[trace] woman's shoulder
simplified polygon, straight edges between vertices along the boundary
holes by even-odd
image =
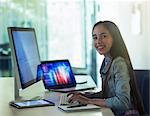
[[[119,73],[127,76],[126,77],[126,78],[129,77],[128,73],[129,75],[128,71],[128,67],[126,62],[124,58],[122,57],[116,57],[113,61],[112,63],[111,72],[113,72],[113,74],[118,74]]]
[[[112,62],[113,63],[121,62],[125,62],[125,59],[123,57],[119,56],[115,58],[114,58]]]
[[[112,62],[112,66],[115,67],[123,67],[121,66],[125,67],[124,66],[126,67],[127,65],[125,59],[123,57],[117,56],[119,57],[114,58]]]

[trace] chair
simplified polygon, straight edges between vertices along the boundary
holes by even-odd
[[[0,76],[11,76],[12,74],[12,68],[11,55],[11,51],[9,45],[9,43],[4,43],[6,44],[0,44],[0,71],[2,74]]]
[[[141,96],[143,101],[144,107],[146,114],[147,115],[149,115],[150,114],[149,110],[150,106],[149,108],[150,101],[149,100],[150,89],[148,88],[150,88],[149,84],[150,80],[150,70],[135,70],[134,69],[137,80],[137,82]]]

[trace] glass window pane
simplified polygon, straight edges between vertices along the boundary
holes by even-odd
[[[73,67],[84,68],[86,68],[86,55],[85,44],[84,21],[84,4],[83,0],[63,0],[59,1],[51,0],[52,1],[48,1],[48,46],[49,53],[48,54],[48,59],[69,59]]]
[[[47,55],[47,47],[45,44],[47,40],[46,39],[47,33],[46,10],[46,4],[45,0],[30,0],[30,2],[27,0],[0,0],[0,25],[1,29],[0,34],[0,76],[13,76],[11,72],[14,72],[12,71],[11,60],[10,49],[9,44],[9,40],[7,31],[7,27],[11,27],[15,26],[20,27],[31,27],[35,28],[37,36],[39,46],[40,50],[41,59],[46,59]]]

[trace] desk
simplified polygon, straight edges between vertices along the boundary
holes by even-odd
[[[113,116],[113,115],[112,111],[108,108],[103,108],[95,110],[82,111],[78,112],[67,113],[60,110],[55,106],[41,107],[35,108],[21,109],[17,109],[10,106],[9,105],[8,103],[13,100],[14,100],[14,78],[0,78],[0,116],[79,116],[77,115],[84,116]],[[38,92],[36,93],[43,91],[44,93],[44,86],[43,88],[41,84],[41,87],[39,86],[35,88],[40,90],[35,92]],[[33,94],[33,89],[32,91],[30,87],[30,94]]]

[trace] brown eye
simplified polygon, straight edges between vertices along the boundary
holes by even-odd
[[[107,35],[102,35],[101,38],[103,39],[107,37]]]
[[[93,39],[96,40],[98,38],[95,36],[93,36]]]

